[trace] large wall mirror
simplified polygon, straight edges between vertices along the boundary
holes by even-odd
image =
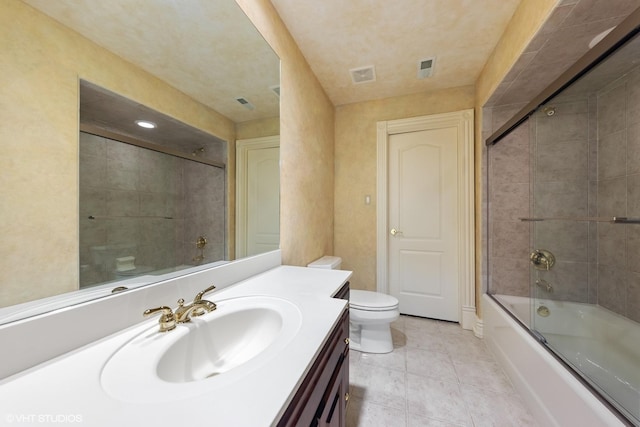
[[[234,0],[189,0],[177,3],[161,0],[55,0],[22,0],[11,3],[0,23],[4,54],[0,64],[7,72],[8,90],[0,94],[0,112],[7,122],[0,137],[7,148],[0,156],[3,164],[1,206],[3,240],[0,287],[0,324],[159,281],[278,246],[277,214],[271,213],[271,223],[264,226],[270,242],[251,252],[236,251],[236,227],[265,223],[244,210],[236,225],[236,194],[255,196],[242,204],[259,213],[257,202],[265,204],[264,211],[278,209],[278,200],[265,200],[263,195],[278,198],[277,188],[237,191],[236,182],[248,185],[255,180],[250,161],[239,169],[249,177],[236,177],[236,141],[265,150],[259,142],[267,139],[276,153],[279,130],[279,59]],[[277,159],[257,163],[259,172],[267,165],[272,184],[278,185]],[[143,129],[136,124],[137,119],[156,123],[156,129]]]

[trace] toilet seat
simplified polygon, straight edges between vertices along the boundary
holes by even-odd
[[[398,309],[398,301],[395,297],[388,295],[376,292],[357,290],[350,290],[349,303],[350,308],[366,311],[386,311]]]

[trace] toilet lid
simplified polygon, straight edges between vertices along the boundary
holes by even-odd
[[[395,297],[385,294],[376,292],[357,290],[350,290],[349,299],[349,303],[350,307],[365,310],[384,310],[395,309],[398,305],[398,301]]]

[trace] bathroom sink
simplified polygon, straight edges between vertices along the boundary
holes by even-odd
[[[180,399],[205,393],[232,383],[264,367],[286,349],[299,330],[302,318],[299,310],[295,305],[283,299],[263,296],[251,296],[217,301],[217,310],[179,325],[173,331],[160,333],[156,324],[130,340],[109,358],[101,373],[101,383],[104,390],[113,397],[130,402],[159,402]]]

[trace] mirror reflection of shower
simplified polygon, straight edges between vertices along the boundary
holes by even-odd
[[[160,274],[223,259],[225,255],[225,174],[223,169],[86,133],[80,133],[80,241],[81,287],[150,274]],[[192,235],[192,226],[199,231]],[[198,252],[193,254],[194,241]],[[214,236],[205,240],[203,235]]]
[[[226,142],[216,137],[86,81],[80,81],[80,125],[79,152],[80,164],[79,187],[80,191],[79,206],[80,216],[79,235],[80,287],[146,275],[162,274],[201,264],[224,260],[226,256]],[[194,253],[194,242],[207,235],[207,244]],[[135,123],[143,119],[156,126],[144,128]]]

